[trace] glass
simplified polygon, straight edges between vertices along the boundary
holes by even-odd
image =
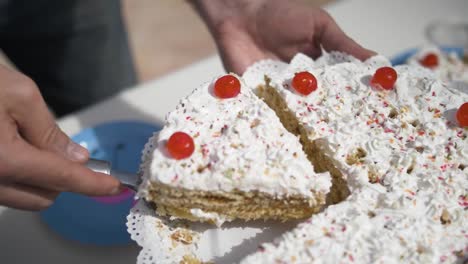
[[[438,46],[451,47],[461,47],[466,50],[468,47],[468,21],[435,21],[429,24],[426,28],[426,36],[429,41],[434,44]]]

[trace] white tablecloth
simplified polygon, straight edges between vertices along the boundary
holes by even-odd
[[[366,47],[388,56],[392,56],[408,48],[419,46],[425,43],[424,32],[425,26],[433,20],[464,18],[468,13],[468,0],[391,0],[339,0],[326,8],[344,30],[353,38]],[[196,86],[223,72],[219,57],[213,56],[156,80],[138,86],[86,110],[59,120],[60,127],[71,136],[82,129],[106,121],[126,119],[139,120],[155,123],[161,123],[166,113],[174,107],[180,98],[186,95]],[[139,249],[135,245],[120,247],[104,247],[88,246],[64,240],[52,232],[41,222],[37,213],[23,212],[0,207],[0,263],[101,263],[134,263]]]

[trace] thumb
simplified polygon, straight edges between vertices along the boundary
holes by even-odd
[[[50,113],[44,113],[46,121],[39,126],[35,120],[22,119],[18,120],[21,133],[26,141],[40,149],[50,151],[68,159],[72,161],[83,163],[87,161],[89,157],[89,153],[85,148],[71,140],[58,126],[53,119]]]
[[[39,149],[51,151],[64,157],[70,160],[82,163],[86,162],[89,158],[89,154],[87,149],[76,143],[71,140],[56,124],[52,122],[49,127],[44,130],[42,137],[42,141],[34,142],[33,139],[31,143],[38,146]]]
[[[344,52],[353,56],[360,60],[365,60],[372,56],[376,55],[375,52],[364,48],[352,39],[346,35],[331,17],[327,13],[323,13],[325,22],[321,23],[322,27],[318,32],[322,32],[319,35],[319,42],[327,52],[334,51],[339,51]]]
[[[17,94],[13,98],[9,108],[10,114],[18,127],[18,131],[27,142],[39,149],[53,152],[72,161],[82,162],[86,162],[89,157],[88,151],[81,146],[73,142],[57,125],[51,112],[49,111],[47,106],[34,82],[28,78],[24,77],[21,82],[17,82]],[[24,107],[26,105],[29,107]]]
[[[105,195],[114,195],[120,192],[120,182],[114,177],[101,173],[95,172],[75,162],[70,161],[50,152],[36,149],[23,141],[17,141],[12,152],[18,155],[11,157],[11,174],[14,182],[22,184],[26,183],[31,186],[59,192],[65,191],[79,193],[86,195],[96,196]]]
[[[252,38],[252,36],[243,28],[231,23],[224,23],[222,28],[219,28],[215,39],[220,56],[221,56],[224,67],[227,72],[233,72],[241,76],[249,66],[255,62],[267,58],[265,52],[260,49]]]

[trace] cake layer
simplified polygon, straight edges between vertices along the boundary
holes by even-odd
[[[307,199],[302,196],[291,196],[279,199],[270,195],[257,192],[212,192],[188,190],[156,184],[150,187],[149,194],[150,200],[157,204],[157,209],[160,215],[167,215],[197,221],[211,222],[220,225],[225,221],[237,218],[246,220],[269,219],[284,221],[292,219],[303,219],[309,217],[320,210],[325,202],[325,196],[317,193],[316,197]]]

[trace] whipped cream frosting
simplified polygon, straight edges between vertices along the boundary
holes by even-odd
[[[195,209],[191,209],[190,212],[191,214],[199,219],[206,221],[210,221],[214,223],[216,226],[220,227],[224,222],[232,220],[213,212],[206,212],[198,208],[193,208]]]
[[[144,154],[145,164],[139,193],[139,197],[146,197],[149,183],[165,184],[172,187],[192,190],[216,192],[229,192],[237,190],[246,192],[257,191],[279,197],[298,195],[313,199],[317,193],[327,194],[331,184],[330,175],[326,173],[317,174],[303,152],[297,137],[286,131],[273,111],[262,101],[255,96],[251,89],[241,82],[241,92],[235,98],[223,99],[217,98],[212,92],[216,78],[194,90],[192,94],[181,100],[176,109],[167,115],[164,128],[150,142],[150,153]],[[182,130],[194,139],[195,151],[189,158],[178,160],[171,158],[166,150],[165,143],[172,134]]]
[[[315,62],[300,53],[287,65],[279,63],[274,64],[262,62],[251,67],[244,75],[248,85],[254,87],[262,83],[261,78],[253,77],[265,74],[271,77],[271,83],[306,129],[311,140],[317,140],[324,153],[331,158],[347,179],[351,194],[343,203],[329,207],[323,212],[312,217],[297,228],[271,243],[263,245],[258,252],[246,258],[242,263],[400,263],[404,262],[417,263],[453,262],[468,254],[468,131],[459,126],[455,117],[456,110],[468,99],[468,95],[439,80],[433,72],[419,66],[397,66],[398,79],[393,90],[385,91],[372,88],[369,84],[370,78],[379,67],[391,65],[383,56],[376,56],[363,63],[339,52],[325,55]],[[297,93],[291,88],[291,79],[298,71],[310,71],[317,79],[318,89],[306,97]],[[266,64],[275,66],[262,67]]]

